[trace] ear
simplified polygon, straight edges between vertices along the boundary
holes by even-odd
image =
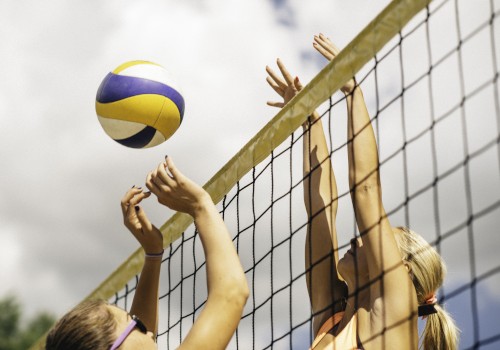
[[[411,275],[409,276],[413,277],[412,273],[412,269],[411,264],[406,260],[404,259],[402,260],[403,264],[407,270],[407,272]]]

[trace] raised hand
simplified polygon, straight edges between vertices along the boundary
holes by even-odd
[[[176,168],[171,157],[167,157],[165,161],[159,164],[157,168],[149,173],[146,180],[146,185],[151,192],[157,196],[159,202],[173,210],[187,213],[194,217],[197,211],[202,208],[208,203],[213,204],[211,199],[207,192],[201,187],[185,176]]]
[[[283,102],[273,102],[269,101],[266,103],[270,106],[281,108],[285,105],[302,89],[302,85],[300,82],[298,77],[293,78],[285,67],[281,60],[277,58],[277,63],[278,67],[281,71],[282,77],[277,74],[268,66],[266,66],[266,70],[269,75],[266,80],[273,89],[283,98]]]
[[[330,39],[323,34],[319,34],[314,36],[313,47],[328,60],[331,61],[337,56],[340,50]],[[350,79],[340,90],[346,94],[350,94],[355,89],[356,83],[354,79]]]
[[[163,252],[163,237],[161,233],[148,219],[143,209],[139,205],[142,200],[150,196],[150,193],[146,193],[140,188],[136,188],[135,186],[127,191],[121,202],[121,207],[125,225],[139,242],[147,254],[157,254]]]

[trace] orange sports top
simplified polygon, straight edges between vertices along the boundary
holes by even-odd
[[[357,335],[357,323],[356,316],[355,314],[346,326],[334,339],[332,343],[328,345],[325,349],[346,350],[358,350]],[[338,312],[328,319],[325,322],[320,329],[310,349],[308,350],[313,350],[321,341],[325,336],[329,332],[343,319],[344,312]]]

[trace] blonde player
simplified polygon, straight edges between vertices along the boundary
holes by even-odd
[[[351,247],[342,258],[338,257],[337,233],[335,224],[337,211],[337,189],[333,170],[321,121],[317,113],[313,113],[304,127],[304,197],[309,220],[306,242],[306,265],[308,289],[313,313],[313,331],[316,337],[310,349],[418,349],[419,340],[417,322],[419,314],[427,319],[422,343],[424,349],[456,349],[458,345],[457,330],[452,319],[437,302],[436,294],[443,282],[446,268],[440,256],[421,236],[406,228],[392,226],[383,207],[377,146],[370,120],[360,88],[352,78],[340,89],[345,95],[348,114],[348,141],[349,181],[357,225],[361,236],[351,241]],[[268,102],[270,106],[282,107],[292,99],[302,88],[300,81],[289,74],[282,62],[277,60],[282,77],[267,67],[269,85],[283,98],[283,102]],[[339,51],[328,38],[321,34],[314,37],[313,47],[329,60],[334,60]]]

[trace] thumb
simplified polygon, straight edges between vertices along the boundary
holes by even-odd
[[[295,87],[298,91],[302,90],[303,86],[298,77],[295,77],[294,82]]]
[[[143,230],[143,232],[151,232],[153,227],[153,226],[150,221],[147,217],[143,209],[139,206],[135,206],[137,217],[140,223]]]

